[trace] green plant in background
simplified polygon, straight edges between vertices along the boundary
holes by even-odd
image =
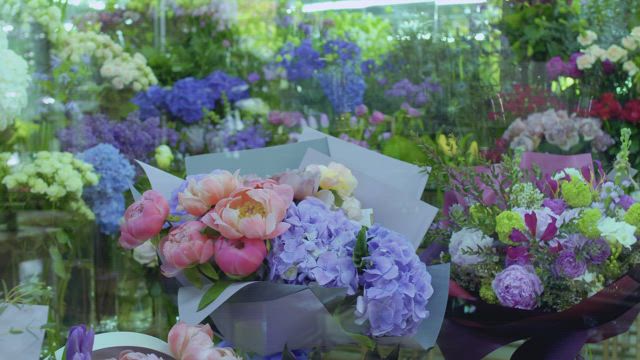
[[[393,27],[390,21],[382,16],[377,16],[368,12],[328,12],[322,16],[328,24],[328,37],[333,38],[348,39],[358,45],[361,50],[362,58],[366,60],[372,59],[378,63],[382,63],[385,56],[393,51],[396,43],[393,40]],[[385,12],[390,13],[392,8],[387,8]]]

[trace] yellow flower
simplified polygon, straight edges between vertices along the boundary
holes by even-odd
[[[339,163],[331,162],[328,166],[320,165],[311,165],[307,167],[307,171],[316,171],[320,173],[320,182],[319,187],[324,190],[333,190],[341,197],[345,199],[351,196],[358,184],[358,182],[351,172],[350,169]]]
[[[440,148],[440,149],[445,155],[449,157],[453,155],[448,143],[447,138],[444,134],[439,134],[437,137],[436,141]]]
[[[452,155],[456,156],[458,151],[457,140],[454,135],[450,134],[448,137],[447,141],[448,141],[450,152],[451,150]]]
[[[467,151],[469,156],[471,160],[474,160],[478,158],[479,156],[479,151],[478,144],[475,140],[473,141],[472,141]]]

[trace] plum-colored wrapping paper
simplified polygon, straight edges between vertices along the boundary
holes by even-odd
[[[594,295],[564,311],[558,312],[544,312],[536,310],[524,310],[489,304],[476,298],[452,280],[449,289],[449,302],[445,318],[437,343],[446,359],[481,359],[500,347],[518,340],[526,340],[512,355],[513,360],[528,359],[574,359],[586,343],[595,343],[628,331],[640,311],[640,266]],[[545,173],[550,174],[569,167],[580,168],[593,165],[590,154],[568,156],[533,153],[524,153],[520,167],[527,170],[537,166]],[[437,243],[430,246],[421,254],[421,258],[427,265],[440,258],[440,253],[447,250],[445,245]],[[454,193],[445,194],[445,202],[450,204],[461,201],[461,197]],[[445,204],[445,213],[449,207]]]
[[[190,285],[183,276],[177,276],[183,286],[178,291],[178,306],[181,320],[189,324],[196,324],[209,317],[214,323],[216,332],[235,347],[265,356],[281,352],[286,344],[290,349],[329,348],[339,344],[356,343],[356,337],[344,329],[344,317],[338,316],[334,310],[347,296],[345,289],[275,283],[266,281],[238,282],[226,287],[212,303],[198,312],[199,302],[211,285],[199,289]],[[200,155],[186,159],[187,175],[206,173],[215,169],[238,170],[243,174],[273,175],[287,170],[300,168],[312,163],[327,164],[333,160],[351,168],[358,181],[356,196],[365,208],[372,208],[375,221],[405,236],[417,249],[437,212],[436,208],[419,200],[428,176],[420,168],[353,145],[338,139],[314,133],[313,140],[269,148],[225,153]],[[444,317],[449,285],[449,263],[427,267],[434,291],[426,306],[430,314],[420,325],[414,336],[375,338],[379,344],[399,344],[403,346],[424,349],[434,346]],[[150,180],[152,187],[167,196],[182,180],[152,167],[141,163]],[[384,173],[392,176],[371,175],[371,165],[385,163]]]

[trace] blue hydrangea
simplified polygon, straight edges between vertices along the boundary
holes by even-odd
[[[259,125],[249,126],[241,130],[229,133],[224,133],[223,137],[223,141],[225,149],[231,151],[236,151],[248,149],[261,148],[266,146],[269,139],[269,133],[263,129],[263,127]]]
[[[237,77],[231,76],[222,71],[214,71],[202,81],[209,87],[213,95],[214,100],[218,100],[222,95],[224,93],[229,101],[232,103],[249,97],[249,85],[243,80]]]
[[[131,101],[131,102],[139,107],[140,118],[144,120],[153,117],[159,117],[165,106],[165,99],[167,91],[161,87],[155,85],[150,87],[149,87],[147,91],[138,93]]]
[[[281,59],[278,64],[286,70],[287,78],[288,80],[295,81],[303,80],[311,78],[316,71],[324,67],[324,62],[321,58],[320,54],[313,48],[312,43],[309,39],[304,39],[298,47],[290,43],[285,44],[279,55]]]
[[[287,215],[284,221],[291,225],[289,230],[274,240],[272,249],[268,256],[270,268],[270,279],[292,284],[305,284],[316,283],[325,287],[340,287],[347,288],[349,294],[355,294],[358,287],[357,271],[353,262],[352,256],[356,235],[360,227],[356,224],[350,221],[342,211],[332,211],[322,202],[315,198],[308,198],[297,204],[292,204],[287,211]]]
[[[114,234],[118,232],[120,218],[124,215],[125,203],[123,192],[128,190],[133,184],[135,174],[135,170],[128,160],[113,145],[101,143],[78,154],[78,158],[93,165],[94,169],[99,175],[100,179],[98,184],[84,189],[83,194],[83,198],[91,208],[96,215],[96,220],[98,224],[100,231],[105,234]]]
[[[366,83],[355,64],[346,64],[339,67],[331,67],[317,74],[316,77],[324,93],[327,97],[337,115],[338,114],[353,112],[356,106],[363,104],[364,96],[366,88]]]
[[[173,84],[173,88],[166,94],[165,101],[168,109],[171,114],[188,124],[196,123],[202,119],[204,115],[203,109],[209,110],[213,109],[218,98],[215,93],[208,85],[206,81],[189,77],[180,80]]]
[[[399,234],[376,224],[367,231],[369,255],[365,258],[367,264],[360,278],[360,284],[364,289],[363,295],[358,297],[356,313],[358,322],[369,322],[369,336],[402,336],[415,334],[421,321],[427,318],[429,313],[426,307],[429,299],[433,293],[430,275],[427,271],[424,263],[420,261],[410,242]]]
[[[349,63],[355,61],[359,61],[360,59],[361,50],[357,44],[347,41],[339,39],[327,41],[324,45],[323,48],[324,57],[333,58],[343,64]]]

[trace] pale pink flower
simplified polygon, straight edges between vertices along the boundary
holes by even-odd
[[[257,271],[261,265],[267,254],[267,250],[265,245],[264,240],[256,240],[246,239],[230,240],[223,238],[219,238],[215,243],[215,259],[216,263],[225,274],[234,277],[245,277]]]
[[[126,351],[122,351],[119,355],[118,360],[161,360],[163,359],[159,357],[154,354],[146,354],[138,352],[134,352],[130,350],[124,350]]]
[[[214,255],[214,242],[203,232],[208,226],[199,221],[189,221],[172,229],[166,237],[162,239],[159,245],[160,256],[163,261],[162,269],[164,274],[169,277],[174,276],[181,270],[199,264],[203,264],[209,261]]]
[[[128,207],[124,215],[124,220],[120,227],[121,233],[119,240],[119,244],[126,249],[132,249],[142,244],[146,241],[160,233],[169,213],[169,205],[162,195],[158,191],[150,190],[144,193],[141,198]]]
[[[289,171],[281,174],[276,177],[277,181],[281,184],[286,184],[292,187],[294,192],[294,199],[299,201],[304,199],[309,196],[311,196],[318,191],[320,180],[320,172],[316,171],[311,171],[295,170],[293,171]]]
[[[232,349],[226,348],[215,348],[213,341],[213,332],[209,325],[202,325],[190,326],[182,322],[178,322],[170,331],[168,337],[169,348],[177,360],[240,360],[241,358],[237,356]]]
[[[240,182],[237,175],[225,170],[216,170],[211,173],[199,179],[193,178],[188,180],[188,185],[184,191],[178,194],[180,207],[192,215],[197,216],[201,216],[211,209],[217,202],[229,195],[240,187]]]

